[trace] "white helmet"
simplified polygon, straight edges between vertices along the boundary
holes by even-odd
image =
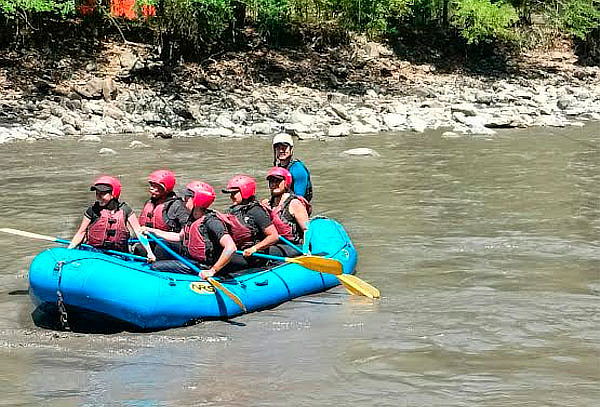
[[[280,133],[276,135],[275,135],[272,141],[273,146],[280,143],[289,145],[293,148],[294,144],[292,136],[286,133]]]

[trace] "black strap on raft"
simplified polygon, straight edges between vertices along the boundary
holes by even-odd
[[[62,330],[70,331],[70,327],[68,321],[68,317],[62,294],[60,288],[62,277],[62,268],[66,262],[63,261],[59,261],[55,264],[54,271],[58,273],[57,296],[57,306],[59,314],[59,324]]]

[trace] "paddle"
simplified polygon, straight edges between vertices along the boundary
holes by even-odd
[[[329,274],[340,275],[343,273],[342,264],[337,260],[318,256],[304,255],[297,257],[283,257],[270,255],[259,253],[253,253],[252,256],[268,259],[281,261],[288,263],[295,263],[312,270]],[[236,251],[236,253],[243,255],[243,251]]]
[[[342,274],[337,276],[341,283],[342,283],[349,293],[356,295],[362,295],[366,296],[370,298],[380,298],[380,292],[378,289],[354,275],[348,274]],[[297,246],[284,237],[279,235],[279,237],[282,241],[301,253],[302,253],[301,248]]]
[[[302,248],[301,248],[290,241],[284,237],[280,235],[279,234],[279,239],[288,245],[293,248],[300,253],[303,253]]]
[[[57,243],[66,244],[70,244],[69,240],[54,237],[15,229],[9,228],[0,228],[0,232],[27,237],[40,240],[44,240]],[[102,250],[102,251],[110,254],[117,255],[141,261],[147,261],[147,258],[123,252],[111,250]],[[92,246],[84,244],[80,246],[87,248],[95,248]]]
[[[201,270],[187,259],[176,252],[164,242],[156,236],[150,232],[146,232],[149,237],[158,245],[176,259],[180,261],[196,273],[200,274]],[[206,280],[210,284],[216,289],[221,291],[240,307],[244,312],[248,312],[246,308],[242,301],[234,294],[226,288],[219,282],[211,277],[207,277]]]
[[[380,292],[377,288],[373,286],[356,276],[351,274],[343,274],[338,276],[337,276],[340,281],[344,286],[351,294],[358,295],[362,295],[366,296],[370,298],[380,298]]]

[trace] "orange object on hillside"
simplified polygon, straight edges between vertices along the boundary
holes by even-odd
[[[138,16],[135,10],[135,0],[111,0],[111,15],[117,17],[123,17],[132,20],[137,18]],[[148,5],[142,5],[141,10],[142,16],[147,17],[153,16],[156,14],[156,10],[154,6]]]
[[[122,17],[131,20],[137,19],[138,15],[135,9],[135,0],[110,0],[110,12],[113,17]],[[97,5],[97,0],[83,0],[81,4],[77,8],[81,15],[90,15],[94,13]],[[145,17],[151,17],[156,15],[156,8],[151,5],[141,5],[141,14]]]

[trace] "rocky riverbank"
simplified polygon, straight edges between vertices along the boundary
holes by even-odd
[[[469,134],[494,135],[497,129],[536,126],[581,126],[590,121],[600,121],[600,68],[578,66],[572,54],[562,52],[531,54],[509,63],[502,73],[474,74],[457,70],[440,72],[435,65],[419,64],[401,60],[385,45],[365,41],[355,41],[350,46],[321,52],[257,50],[223,55],[199,65],[182,65],[166,75],[162,65],[145,48],[111,44],[105,47],[104,54],[76,69],[75,62],[67,58],[54,60],[27,79],[28,70],[19,76],[17,64],[0,67],[0,142],[76,137],[95,142],[105,135],[135,133],[158,137],[231,137],[266,136],[286,131],[301,138],[336,137],[392,131],[424,132],[428,129],[443,129],[448,137]]]

